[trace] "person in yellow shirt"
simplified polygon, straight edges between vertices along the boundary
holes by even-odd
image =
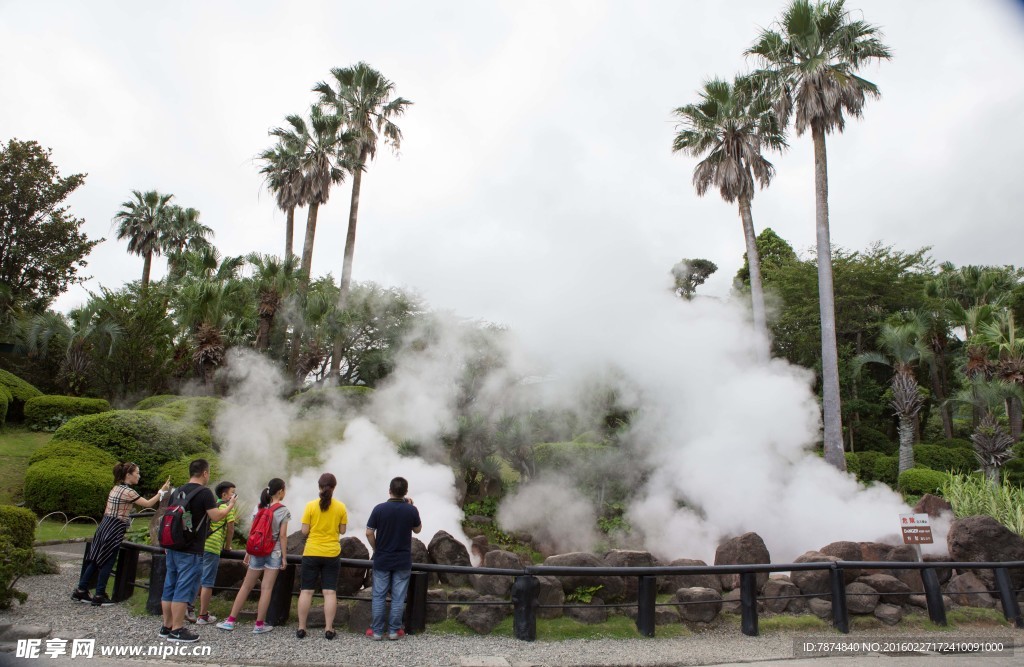
[[[333,626],[337,606],[336,593],[340,569],[340,538],[347,530],[347,510],[345,504],[332,497],[338,481],[332,473],[323,473],[318,480],[319,500],[308,502],[303,513],[301,531],[307,538],[302,557],[300,591],[298,606],[298,629],[295,636],[299,639],[306,637],[306,623],[318,577],[324,599],[325,638],[332,641],[336,636]]]

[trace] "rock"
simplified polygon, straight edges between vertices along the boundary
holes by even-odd
[[[848,611],[853,614],[868,614],[873,613],[878,604],[880,597],[877,591],[866,584],[858,582],[854,582],[849,584],[845,587]]]
[[[795,599],[788,596],[795,596],[800,594],[800,589],[791,582],[775,578],[769,578],[764,587],[762,593],[766,610],[773,613],[782,613],[787,610],[790,604]]]
[[[604,555],[604,567],[650,567],[654,565],[655,561],[654,557],[647,551],[619,550],[612,550]],[[624,592],[622,596],[622,601],[629,602],[637,601],[638,597],[639,577],[635,576],[626,576],[621,578],[624,584]]]
[[[912,591],[909,586],[893,576],[885,574],[871,574],[858,577],[857,582],[863,583],[869,586],[875,590],[881,595],[881,599],[888,603],[895,605],[907,604]]]
[[[230,587],[244,579],[248,568],[241,560],[235,560],[222,558],[219,563],[217,575],[215,579],[215,587]],[[231,599],[234,599],[235,592],[231,592]]]
[[[325,614],[325,607],[314,604],[309,611],[307,618],[307,628],[322,628],[326,627]],[[350,610],[348,604],[337,604],[334,621],[334,628],[344,627],[348,625]]]
[[[349,596],[355,595],[357,591],[363,588],[366,577],[370,570],[356,567],[341,567],[339,575],[337,590],[338,595]],[[341,558],[369,560],[370,556],[368,548],[356,537],[343,537],[340,541],[341,550],[340,554]]]
[[[860,542],[859,544],[861,551],[862,560],[872,562],[886,561],[889,555],[895,546],[893,545],[876,542]]]
[[[952,577],[946,587],[945,592],[952,600],[957,605],[968,607],[993,608],[996,604],[994,599],[988,591],[986,583],[982,579],[972,572],[966,572]]]
[[[152,554],[148,552],[139,552],[136,573],[136,580],[141,581],[148,580],[151,570],[152,558]],[[221,563],[226,562],[222,559]]]
[[[431,562],[442,565],[463,566],[471,566],[469,553],[465,546],[445,531],[438,531],[431,540],[427,548]],[[453,586],[469,586],[469,575],[459,574],[439,573],[439,579],[442,583]]]
[[[372,620],[372,595],[369,589],[359,590],[353,595],[358,599],[349,605],[349,613],[347,622],[347,626],[350,631],[361,635],[369,628]],[[386,610],[391,606],[387,603]]]
[[[458,602],[470,602],[478,600],[482,597],[473,588],[460,588],[448,591],[448,618],[457,618],[462,611],[471,607],[471,605],[459,605]]]
[[[812,598],[808,600],[808,608],[816,617],[823,619],[830,619],[832,616],[832,605],[830,601],[820,598]]]
[[[714,565],[754,564],[767,564],[771,562],[768,550],[762,538],[754,532],[749,532],[723,542],[717,547]],[[739,587],[740,581],[740,574],[726,574],[720,575],[722,590],[731,590]],[[757,588],[759,592],[768,579],[768,572],[756,574]]]
[[[680,623],[682,620],[676,607],[655,607],[655,625],[668,625]],[[636,612],[635,607],[633,612]]]
[[[0,642],[6,642],[17,643],[18,640],[31,639],[43,639],[48,637],[53,626],[47,625],[21,624],[5,624],[0,626]]]
[[[940,585],[945,585],[950,579],[953,573],[952,568],[933,568],[933,570],[936,574]],[[922,562],[948,562],[951,560],[948,554],[936,555],[929,555],[927,554],[922,557]]]
[[[903,612],[901,607],[893,604],[881,603],[876,606],[874,610],[874,616],[880,620],[886,625],[896,625],[903,617]]]
[[[448,598],[447,593],[444,589],[436,588],[430,588],[427,593],[426,622],[429,624],[442,622],[448,618]],[[433,603],[445,603],[443,604],[431,604]]]
[[[713,574],[695,574],[691,575],[658,575],[658,588],[660,593],[673,593],[680,588],[700,587],[711,588],[718,591],[722,591],[721,575]],[[685,559],[676,559],[667,564],[671,566],[707,566],[707,563],[701,560]]]
[[[565,600],[565,596],[561,581],[555,577],[547,576],[540,576],[536,578],[540,584],[538,600],[539,605],[536,612],[537,618],[551,619],[561,617],[563,612],[562,609]]]
[[[415,537],[412,538],[411,551],[412,559],[414,564],[428,564],[431,562],[426,545],[422,541]],[[439,585],[439,580],[438,573],[434,572],[428,572],[428,587],[435,587]]]
[[[483,596],[478,601],[485,602],[493,602],[494,604],[468,606],[458,614],[457,620],[471,629],[478,634],[488,634],[508,615],[510,608],[506,602],[492,596]]]
[[[830,569],[804,571],[794,570],[791,574],[791,579],[804,595],[827,596],[831,594]],[[798,557],[794,562],[798,563],[817,562],[834,562],[840,560],[836,557],[826,555],[816,551],[809,551]]]
[[[468,577],[473,588],[483,595],[489,595],[501,598],[507,597],[514,581],[514,576],[473,574]],[[522,567],[519,557],[515,553],[499,550],[486,552],[482,566],[487,568],[518,569]]]
[[[742,612],[741,593],[739,589],[734,589],[729,591],[722,593],[723,603],[722,611],[725,612],[738,614]],[[764,600],[758,600],[759,612],[764,605]]]
[[[581,574],[575,575],[559,576],[558,579],[562,582],[563,590],[568,596],[579,588],[601,587],[596,592],[605,600],[613,601],[621,599],[625,591],[625,585],[621,577],[603,577],[596,575]],[[561,567],[588,567],[599,568],[605,564],[595,555],[583,552],[574,552],[547,557],[542,564],[546,566]]]
[[[497,549],[489,544],[489,541],[486,535],[481,534],[476,536],[471,536],[471,543],[470,548],[471,560],[476,563],[482,563],[487,552]]]
[[[909,605],[925,609],[927,609],[927,599],[925,595],[921,594],[916,594],[908,596],[908,601]],[[945,610],[948,611],[953,607],[953,600],[947,595],[943,595],[942,598]]]
[[[859,543],[847,541],[839,541],[828,544],[818,551],[828,556],[833,556],[843,561],[863,561],[862,551]],[[848,584],[853,582],[864,573],[860,569],[844,568],[844,583]]]
[[[563,614],[582,623],[589,624],[597,624],[605,622],[608,618],[609,614],[608,608],[596,606],[591,606],[576,604],[563,606]],[[598,597],[594,597],[591,601],[591,605],[603,605],[604,601]]]
[[[912,569],[893,569],[887,573],[898,579],[905,584],[915,593],[923,593],[924,589],[921,577],[920,570]],[[916,549],[911,545],[900,545],[893,548],[885,559],[887,562],[918,562],[918,557]]]
[[[987,516],[970,516],[955,520],[951,526],[947,535],[948,551],[952,561],[979,562],[1024,561],[1024,538],[1014,533],[994,519]],[[1014,590],[1024,589],[1024,569],[1016,568],[1008,570]],[[990,588],[994,588],[994,575],[992,570],[978,570],[974,573],[985,582]]]
[[[297,530],[287,536],[287,554],[301,556],[303,552],[307,538],[301,532],[301,530]]]
[[[924,513],[929,515],[929,517],[934,519],[939,517],[944,513],[953,514],[952,505],[946,500],[938,496],[928,493],[922,496],[913,509],[913,513]]]
[[[684,621],[705,622],[711,622],[720,612],[723,606],[722,595],[716,590],[708,588],[684,588],[678,590],[669,601],[677,606],[680,616]]]

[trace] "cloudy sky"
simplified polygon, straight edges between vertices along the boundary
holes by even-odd
[[[706,257],[721,267],[706,291],[723,295],[742,258],[743,243],[736,209],[713,195],[697,198],[690,183],[694,160],[672,154],[673,108],[692,101],[704,78],[733,75],[750,67],[741,54],[782,9],[783,1],[453,2],[19,2],[0,0],[0,138],[34,139],[49,147],[62,171],[90,174],[70,203],[91,237],[108,237],[89,257],[87,288],[118,286],[141,275],[142,262],[115,239],[110,220],[133,189],[174,193],[179,204],[199,208],[222,253],[283,252],[284,216],[263,189],[254,155],[272,143],[266,133],[291,113],[304,113],[315,98],[310,89],[334,68],[366,60],[393,81],[399,94],[415,102],[400,123],[405,136],[400,157],[382,150],[364,179],[354,278],[416,288],[434,305],[470,316],[502,319],[496,301],[523,299],[552,279],[587,287],[590,275],[640,271],[664,273],[681,257]],[[1018,197],[1024,139],[1018,121],[1024,102],[1024,8],[1011,0],[964,2],[853,0],[848,5],[882,27],[895,59],[864,72],[884,93],[844,134],[828,140],[833,243],[856,250],[880,239],[906,250],[932,245],[934,258],[958,263],[1022,264]],[[770,226],[800,250],[814,244],[812,148],[809,137],[792,137],[789,153],[774,158],[779,177],[753,201],[756,228]],[[343,184],[320,211],[313,272],[339,274],[350,190]],[[84,302],[86,289],[77,286],[56,303],[63,310]],[[306,217],[299,212],[295,229],[300,240]]]

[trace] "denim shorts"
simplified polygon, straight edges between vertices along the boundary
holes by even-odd
[[[202,554],[182,552],[166,548],[165,552],[166,572],[163,593],[161,597],[162,601],[183,603],[192,601],[195,597],[196,583],[200,575]]]
[[[201,587],[212,589],[215,584],[219,566],[220,556],[221,555],[209,552],[204,552],[202,562]]]
[[[269,556],[261,556],[249,555],[249,569],[258,571],[266,569],[280,569],[282,562],[282,553],[280,549],[275,549]]]

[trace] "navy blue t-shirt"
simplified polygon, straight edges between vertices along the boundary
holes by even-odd
[[[389,499],[389,501],[377,505],[372,511],[366,525],[375,531],[375,550],[373,556],[373,569],[384,571],[408,570],[412,567],[411,545],[413,529],[421,525],[419,513],[416,507],[402,499]]]

